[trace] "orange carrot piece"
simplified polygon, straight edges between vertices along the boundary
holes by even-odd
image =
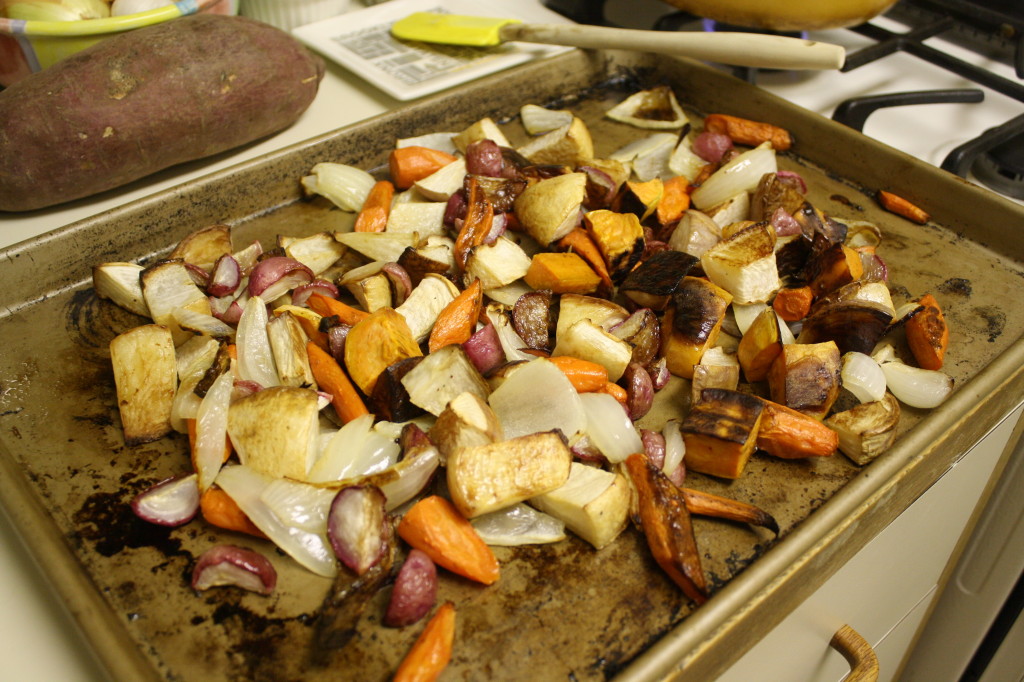
[[[880,204],[887,210],[919,224],[927,223],[930,218],[929,214],[922,209],[906,199],[895,194],[884,190],[878,190],[877,195]]]
[[[355,232],[383,232],[386,228],[395,188],[392,182],[386,180],[382,180],[375,183],[368,195],[357,217],[353,228]]]
[[[190,449],[190,453],[193,469],[196,470],[195,459],[196,423],[196,419],[190,418],[186,419],[187,431]],[[225,435],[225,450],[223,456],[223,462],[226,462],[230,457],[233,451],[233,448],[229,437]]]
[[[238,506],[236,502],[222,489],[212,485],[200,496],[200,510],[204,519],[212,525],[232,531],[240,532],[261,538],[267,537],[249,518]]]
[[[318,293],[312,293],[307,300],[307,305],[316,312],[322,316],[326,317],[333,316],[338,316],[341,322],[351,325],[355,325],[370,315],[367,312],[348,305],[339,300],[328,297]]]
[[[483,302],[483,291],[481,281],[477,278],[441,311],[431,331],[428,342],[429,353],[447,345],[464,343],[471,337],[480,314]]]
[[[924,307],[906,322],[905,327],[906,339],[917,364],[924,369],[937,370],[941,369],[944,363],[944,358],[949,342],[949,330],[938,302],[931,294],[927,294],[917,301]]]
[[[678,221],[690,206],[689,183],[684,176],[675,176],[663,182],[663,195],[656,208],[656,217],[659,225],[666,225]]]
[[[470,176],[467,185],[467,206],[465,219],[456,238],[453,253],[456,262],[460,268],[464,269],[471,249],[483,243],[490,231],[493,223],[494,215],[493,207],[486,197],[475,178]]]
[[[454,640],[456,620],[455,604],[448,600],[439,607],[402,661],[394,677],[392,682],[432,682],[437,679],[450,661]]]
[[[424,552],[437,564],[450,571],[489,586],[498,580],[500,572],[498,561],[489,546],[484,542],[475,529],[450,501],[436,494],[422,499],[406,512],[398,526],[398,535],[410,545]]]
[[[416,182],[425,178],[456,160],[456,157],[441,151],[419,146],[410,146],[392,150],[389,156],[389,168],[392,182],[397,189],[408,189]]]
[[[612,396],[621,404],[626,405],[628,401],[628,394],[626,389],[613,382],[608,382],[603,387],[599,388],[596,392],[606,393]]]
[[[231,359],[237,361],[238,358],[237,353],[237,348],[236,344],[232,343],[226,346],[227,352]]]
[[[757,435],[757,447],[775,457],[787,459],[796,459],[810,457],[825,457],[833,455],[839,447],[839,438],[838,433],[816,419],[784,405],[765,399]]]
[[[710,132],[724,134],[737,143],[756,147],[766,141],[771,142],[773,149],[780,151],[788,149],[792,146],[792,139],[789,132],[783,128],[767,123],[724,114],[712,114],[705,117],[704,122],[704,130]]]
[[[607,369],[602,365],[586,360],[570,356],[553,356],[548,359],[563,372],[577,391],[581,393],[602,390],[609,382]]]
[[[310,340],[306,347],[311,371],[320,389],[332,395],[332,403],[342,423],[347,423],[355,418],[369,413],[368,409],[352,382],[338,363],[332,356]]]
[[[563,249],[575,252],[596,272],[605,286],[611,288],[613,284],[603,256],[595,243],[586,230],[581,227],[576,227],[558,241],[558,246]]]
[[[808,315],[813,301],[813,292],[809,286],[785,288],[779,290],[772,304],[775,311],[784,321],[791,322],[803,319]]]

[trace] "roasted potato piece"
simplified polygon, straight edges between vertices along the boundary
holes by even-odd
[[[685,462],[688,469],[723,478],[734,479],[739,478],[751,454],[756,450],[758,430],[764,408],[763,401],[755,396],[735,391],[711,388],[703,390],[700,400],[694,404],[680,426],[686,448]]]
[[[134,328],[115,337],[109,346],[125,443],[130,446],[157,440],[171,431],[171,413],[177,385],[177,368],[173,339],[168,327],[152,324]]]
[[[573,456],[560,433],[553,431],[528,435],[487,444],[457,448],[449,453],[446,466],[448,487],[454,504],[465,517],[470,518],[501,509],[556,489],[565,483],[569,476]]]
[[[835,341],[811,344],[786,344],[771,366],[767,377],[771,400],[818,419],[823,419],[829,412],[839,394],[840,385],[841,355]]]

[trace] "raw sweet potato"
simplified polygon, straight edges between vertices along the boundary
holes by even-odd
[[[0,210],[23,211],[54,205],[111,189],[177,164],[213,155],[275,133],[292,124],[313,100],[323,73],[323,62],[290,35],[272,26],[237,16],[198,14],[115,35],[1,91],[0,99]]]

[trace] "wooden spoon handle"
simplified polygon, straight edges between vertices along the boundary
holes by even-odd
[[[499,31],[502,41],[517,41],[598,49],[619,49],[682,56],[732,65],[782,69],[839,69],[845,61],[845,51],[842,46],[788,37],[738,32],[707,33],[634,30],[570,24],[528,24],[514,23],[503,26]]]

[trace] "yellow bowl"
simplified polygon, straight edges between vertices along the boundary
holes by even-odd
[[[181,16],[201,12],[227,14],[234,14],[233,0],[180,0],[172,4],[131,15],[74,21],[30,21],[0,18],[0,85],[5,87],[60,60],[115,34],[175,19]]]

